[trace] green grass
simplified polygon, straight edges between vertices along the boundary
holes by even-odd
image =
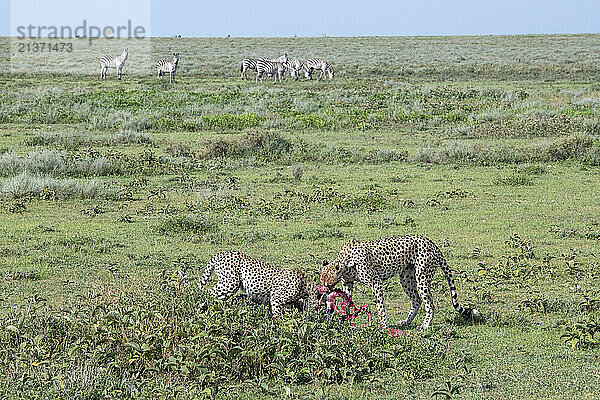
[[[431,398],[435,393],[452,392],[452,398],[594,398],[600,390],[598,366],[600,194],[600,88],[597,71],[597,35],[443,38],[212,39],[155,39],[154,51],[161,54],[185,43],[190,52],[182,54],[182,69],[174,85],[157,82],[153,74],[124,74],[124,81],[99,81],[95,75],[6,74],[0,84],[0,313],[0,394],[10,397],[203,397],[210,393],[219,398]],[[341,326],[291,313],[273,326],[264,307],[206,301],[193,288],[207,261],[216,252],[233,248],[278,265],[300,267],[316,280],[323,257],[331,260],[348,239],[368,240],[411,233],[425,234],[438,244],[455,272],[461,305],[476,306],[484,318],[471,324],[461,320],[452,309],[447,285],[439,271],[434,278],[434,300],[438,309],[429,333],[407,328],[407,337],[396,343],[368,329],[364,335],[340,332],[331,343],[323,333]],[[283,86],[240,81],[238,59],[262,49],[273,56],[284,46],[292,56],[327,55],[337,67],[334,82],[285,81]],[[387,304],[391,322],[403,319],[410,306],[396,277],[387,284]],[[374,306],[370,290],[357,284],[355,302]],[[206,52],[221,55],[218,66],[199,57]],[[110,310],[140,318],[117,322]],[[322,349],[338,348],[335,359]],[[99,304],[108,311],[96,315],[93,311]],[[250,340],[238,335],[242,326]]]

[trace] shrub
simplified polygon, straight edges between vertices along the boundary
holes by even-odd
[[[166,152],[174,157],[193,157],[194,153],[190,146],[184,143],[169,143],[165,148],[165,152]]]
[[[67,167],[65,160],[64,154],[53,150],[33,151],[25,156],[20,156],[13,152],[10,152],[0,155],[0,175],[8,176],[23,172],[46,174],[62,173]]]
[[[410,159],[414,162],[431,163],[435,164],[441,162],[441,159],[439,155],[437,150],[429,145],[418,148],[416,152]]]
[[[442,160],[446,161],[450,160],[454,162],[472,162],[479,158],[486,157],[482,154],[484,154],[486,149],[480,148],[473,144],[460,141],[452,141],[445,144],[445,146],[441,149],[440,156]]]
[[[529,186],[533,185],[533,181],[529,175],[517,173],[515,172],[514,174],[504,177],[494,179],[494,183],[498,185],[519,186]]]
[[[191,214],[187,215],[182,215],[168,216],[162,221],[158,227],[158,231],[164,234],[190,234],[199,235],[218,231],[218,224],[214,221],[206,218],[200,215]]]
[[[295,118],[303,124],[303,127],[308,128],[324,130],[333,130],[336,126],[336,122],[332,120],[327,119],[319,115],[312,113],[308,114],[298,114]]]
[[[259,116],[252,113],[246,113],[242,114],[219,114],[202,116],[197,127],[204,130],[215,130],[219,131],[228,130],[243,130],[243,129],[256,127],[261,125],[267,118],[263,116]]]
[[[569,344],[574,348],[583,349],[597,347],[600,342],[600,323],[596,322],[592,317],[591,319],[576,322],[573,326],[568,327],[564,334],[561,337],[565,343]]]
[[[407,157],[407,153],[403,152],[398,152],[394,150],[384,149],[380,149],[378,150],[374,150],[369,153],[368,160],[374,162],[381,162],[400,161],[404,161]]]
[[[59,145],[66,148],[75,148],[81,143],[83,134],[67,133],[41,133],[29,138],[24,143],[30,146],[40,146]]]
[[[108,146],[128,144],[152,144],[149,134],[131,131],[122,131],[111,135],[103,134],[96,135],[89,133],[64,132],[41,133],[27,139],[25,143],[30,146],[54,146],[63,147],[66,149],[75,149],[82,145],[97,145]]]
[[[81,174],[85,175],[100,176],[104,176],[112,174],[115,170],[112,163],[104,156],[100,156],[96,158],[88,157],[78,161],[74,165],[74,170]]]
[[[106,195],[106,190],[99,181],[95,180],[85,181],[78,181],[71,179],[56,179],[45,176],[33,176],[23,172],[22,174],[9,178],[0,181],[0,195],[9,197],[18,198],[30,196],[39,196],[50,199],[58,198],[77,197],[87,199]]]
[[[250,132],[240,138],[232,139],[221,139],[209,142],[206,149],[205,157],[244,157],[253,156],[268,159],[276,159],[291,152],[292,148],[292,143],[288,140],[282,137],[278,133],[268,132]]]
[[[145,287],[143,296],[127,293],[108,298],[91,293],[68,308],[58,309],[44,304],[42,299],[34,299],[32,303],[2,315],[0,325],[0,380],[13,382],[12,390],[20,391],[27,390],[52,391],[64,394],[74,391],[84,397],[101,397],[101,393],[119,388],[121,395],[155,385],[168,388],[175,384],[215,391],[227,390],[245,382],[261,382],[266,378],[272,382],[302,384],[315,381],[325,384],[344,381],[359,382],[389,371],[406,379],[422,379],[447,366],[446,345],[434,334],[391,337],[376,326],[352,330],[344,320],[326,318],[319,313],[301,315],[294,312],[273,321],[267,308],[241,300],[221,302],[202,295],[195,284],[190,284],[185,271],[169,272],[164,271],[159,283]]]
[[[436,148],[429,145],[419,148],[414,155],[407,158],[408,161],[438,164],[451,163],[471,163],[489,165],[487,164],[507,163],[514,164],[524,162],[551,162],[569,160],[573,160],[590,165],[600,165],[600,143],[595,137],[588,135],[576,134],[563,139],[535,143],[527,147],[519,148],[506,146],[494,149],[490,148],[485,145],[458,141],[446,143],[442,146]]]
[[[538,175],[545,174],[546,172],[546,167],[542,165],[524,165],[517,168],[517,172],[520,173],[528,175]]]
[[[595,145],[593,138],[588,135],[574,134],[562,140],[551,143],[545,150],[544,156],[549,160],[553,161],[557,161],[571,159],[579,159],[583,158],[590,148],[594,147]]]
[[[10,203],[7,207],[7,210],[11,213],[18,213],[20,214],[26,211],[27,208],[23,199],[16,199]]]
[[[104,156],[86,156],[80,159],[66,153],[53,150],[43,150],[39,151],[34,151],[22,156],[18,155],[13,152],[5,153],[0,156],[0,175],[5,176],[9,176],[22,173],[46,175],[82,175],[103,176],[111,174],[117,170],[110,161]]]
[[[126,130],[110,135],[103,143],[113,145],[118,144],[152,144],[152,140],[150,136],[146,133],[142,132],[138,132],[130,130]]]
[[[487,158],[489,152],[486,147],[480,146],[474,144],[461,141],[452,141],[444,144],[444,146],[436,149],[429,146],[419,148],[414,156],[409,159],[418,162],[433,163],[437,164],[440,163],[459,162],[463,163],[478,162]]]

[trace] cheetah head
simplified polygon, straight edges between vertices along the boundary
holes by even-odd
[[[352,239],[342,247],[338,256],[332,263],[328,263],[327,260],[323,260],[321,273],[320,276],[320,281],[321,285],[325,286],[332,291],[334,287],[344,275],[348,274],[351,269],[355,268],[356,263],[353,256],[354,250],[360,245],[359,241]]]
[[[309,311],[318,310],[321,306],[325,306],[326,304],[327,295],[320,292],[316,283],[309,280],[306,284],[306,292],[308,296],[304,302],[304,310]]]

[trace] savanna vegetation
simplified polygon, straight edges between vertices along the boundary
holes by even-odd
[[[152,64],[147,73],[125,69],[122,82],[111,73],[102,83],[93,62],[80,73],[40,72],[33,63],[9,74],[9,40],[0,40],[0,45],[0,185],[0,394],[8,398],[366,398],[596,398],[600,392],[600,178],[600,43],[598,35],[492,37],[225,39],[152,39],[152,59],[182,53],[176,83],[156,79]],[[267,308],[238,299],[220,303],[197,291],[196,282],[212,253],[233,248],[280,266],[299,266],[316,280],[322,258],[332,259],[348,239],[368,240],[410,233],[424,234],[439,244],[455,274],[461,304],[478,308],[483,318],[464,322],[452,309],[448,287],[440,271],[433,280],[437,313],[428,332],[406,327],[404,336],[395,339],[379,332],[376,324],[354,331],[341,321],[318,314],[303,315],[293,311],[273,322]],[[330,60],[337,71],[334,81],[286,81],[278,85],[239,80],[239,62],[243,56],[276,56],[285,51],[298,58],[317,56]],[[410,305],[396,277],[388,282],[386,303],[392,322],[403,319]],[[357,284],[354,302],[373,305],[371,291]],[[77,58],[95,60],[97,55],[81,51]],[[131,62],[135,62],[136,46],[129,43]]]

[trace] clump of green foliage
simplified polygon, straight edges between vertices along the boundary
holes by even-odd
[[[201,117],[199,122],[196,127],[197,129],[222,131],[223,130],[243,130],[243,129],[256,127],[261,125],[267,118],[263,116],[259,116],[253,113],[244,113],[242,114],[219,114],[203,116]]]
[[[597,347],[600,342],[600,324],[592,318],[585,320],[579,321],[567,328],[566,332],[561,337],[565,343],[570,344],[573,348],[582,349]]]
[[[164,234],[177,234],[181,235],[188,234],[199,235],[212,232],[217,232],[219,229],[219,225],[214,221],[201,215],[191,214],[185,214],[183,215],[178,215],[168,216],[158,225],[158,231]]]
[[[207,297],[189,282],[187,274],[180,269],[176,271],[164,271],[156,284],[145,287],[143,296],[123,293],[117,298],[96,293],[82,297],[68,307],[61,309],[50,307],[42,298],[34,298],[26,305],[12,310],[0,320],[0,379],[13,382],[11,390],[96,397],[112,393],[118,388],[127,395],[142,392],[150,385],[167,386],[181,382],[190,387],[215,392],[243,383],[268,379],[274,382],[301,384],[313,382],[324,384],[348,381],[358,382],[390,370],[407,378],[425,378],[447,363],[444,347],[434,335],[427,338],[419,336],[393,338],[373,326],[359,330],[352,330],[344,320],[326,317],[321,313],[302,314],[295,311],[273,321],[267,307],[240,300],[221,302]]]
[[[208,142],[205,157],[247,157],[251,156],[269,159],[277,159],[290,152],[292,148],[292,144],[289,140],[282,137],[279,133],[271,132],[248,132],[241,137],[230,139],[221,139]]]

